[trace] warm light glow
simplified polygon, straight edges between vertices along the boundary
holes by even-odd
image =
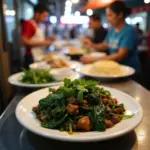
[[[88,16],[94,15],[93,14],[93,10],[89,9],[86,11],[86,12]]]
[[[144,0],[144,3],[148,4],[149,2],[150,4],[150,0]]]
[[[80,12],[78,11],[76,11],[75,14],[75,16],[80,16]]]
[[[143,142],[145,139],[147,135],[146,136],[146,131],[143,129],[138,130],[140,131],[136,131],[138,132],[137,136],[139,141]]]
[[[102,0],[105,2],[111,2],[111,0]]]
[[[140,101],[140,97],[139,96],[135,96],[136,101],[140,102],[138,101]]]
[[[79,3],[79,0],[71,0],[71,2],[75,4]]]
[[[125,114],[128,115],[133,115],[133,112],[132,112],[128,110],[127,110]]]

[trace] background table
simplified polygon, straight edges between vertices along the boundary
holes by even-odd
[[[97,148],[105,150],[150,150],[150,92],[145,89],[137,83],[133,81],[126,81],[128,82],[123,82],[115,84],[111,84],[105,85],[115,88],[124,92],[134,97],[137,102],[140,103],[144,111],[144,117],[142,123],[133,131],[121,137],[111,140],[93,143],[70,143],[57,141],[43,138],[28,131],[21,126],[16,119],[15,114],[15,110],[16,106],[18,103],[27,93],[23,93],[19,92],[21,94],[17,94],[12,101],[3,114],[0,118],[0,150],[54,150],[58,149],[67,150],[94,149],[98,149]]]

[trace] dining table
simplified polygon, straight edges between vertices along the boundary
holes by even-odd
[[[134,130],[120,137],[113,139],[104,141],[94,142],[69,142],[65,141],[65,142],[45,138],[35,134],[29,131],[19,124],[19,123],[16,118],[15,114],[15,110],[17,105],[21,100],[23,98],[27,95],[33,91],[38,90],[36,89],[24,89],[18,88],[14,97],[6,109],[0,117],[0,150],[55,150],[59,149],[68,150],[93,149],[110,150],[150,150],[150,92],[146,89],[136,82],[132,80],[127,80],[123,81],[114,82],[106,83],[100,83],[106,86],[111,87],[117,89],[126,93],[133,97],[141,106],[143,108],[144,114],[142,122]]]

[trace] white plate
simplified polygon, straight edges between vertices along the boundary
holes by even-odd
[[[33,88],[40,88],[45,87],[54,86],[62,84],[63,83],[58,81],[62,81],[66,78],[68,78],[72,79],[73,80],[78,78],[81,76],[77,73],[72,71],[70,75],[69,73],[69,77],[68,77],[68,73],[67,75],[65,74],[58,74],[59,70],[60,69],[56,69],[54,70],[50,70],[53,72],[53,76],[56,80],[56,82],[54,82],[43,84],[28,84],[20,82],[21,79],[24,73],[23,72],[17,73],[13,75],[12,75],[8,78],[8,82],[13,85],[16,86],[22,87]]]
[[[100,52],[94,52],[87,54],[84,56],[88,55],[96,59],[97,60],[98,60],[106,56],[106,53]]]
[[[33,70],[41,69],[42,70],[47,70],[51,68],[50,65],[49,66],[46,62],[42,61],[43,62],[36,62],[32,64],[29,65],[29,68]],[[75,69],[80,67],[81,65],[82,64],[76,61],[72,61],[66,60],[66,62],[70,67],[71,69]]]
[[[16,116],[21,125],[22,125],[29,130],[34,133],[48,138],[65,141],[83,142],[88,141],[100,141],[115,138],[125,134],[131,131],[136,127],[137,127],[142,120],[143,114],[143,112],[141,106],[137,103],[135,99],[124,93],[114,89],[110,88],[104,87],[105,89],[110,91],[114,97],[118,98],[119,103],[124,103],[127,115],[128,114],[130,114],[135,113],[134,117],[130,119],[124,120],[119,123],[112,128],[108,129],[104,132],[96,132],[98,131],[92,132],[78,132],[72,135],[70,135],[66,132],[61,132],[58,130],[48,129],[41,127],[39,122],[36,118],[34,113],[32,111],[32,107],[37,106],[38,103],[40,99],[44,98],[49,94],[48,89],[48,88],[40,90],[29,95],[22,100],[21,100],[16,109]]]
[[[76,69],[76,71],[82,74],[83,75],[95,78],[106,79],[111,79],[124,78],[129,77],[135,74],[135,70],[132,68],[127,66],[121,65],[121,69],[124,73],[121,75],[108,75],[98,74],[100,75],[96,74],[95,74],[90,71],[92,67],[91,63],[90,65],[86,65],[82,66],[81,67]]]

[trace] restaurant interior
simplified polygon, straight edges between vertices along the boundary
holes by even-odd
[[[150,104],[150,0],[0,0],[0,150],[43,150],[63,148],[68,149],[95,148],[99,147],[105,150],[150,150],[150,145],[149,140],[150,112],[149,108]]]

